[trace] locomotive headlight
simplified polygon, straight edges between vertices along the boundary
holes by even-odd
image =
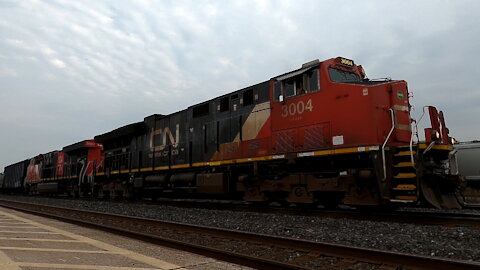
[[[433,131],[431,135],[431,139],[434,141],[438,141],[440,138],[440,133],[438,131],[434,130]]]
[[[455,138],[451,137],[450,138],[450,142],[452,145],[458,142],[457,141]]]

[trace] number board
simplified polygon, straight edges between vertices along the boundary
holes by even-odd
[[[354,64],[353,60],[345,59],[346,58],[341,58],[340,61],[340,63],[347,66],[352,67]]]
[[[287,105],[283,105],[282,108],[282,112],[281,116],[284,118],[289,116],[293,116],[300,115],[307,111],[313,112],[313,106],[312,101],[313,100],[309,99],[305,102],[301,100],[300,101],[291,103]]]

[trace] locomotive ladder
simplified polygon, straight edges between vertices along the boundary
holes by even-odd
[[[416,153],[409,149],[411,148],[406,148],[409,150],[403,150],[393,155],[393,162],[394,166],[393,168],[392,191],[392,196],[395,200],[404,201],[416,201],[418,198],[418,193],[417,189],[418,185],[416,170],[415,165],[411,162],[411,157]]]

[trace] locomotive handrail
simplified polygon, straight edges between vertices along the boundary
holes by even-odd
[[[395,126],[395,118],[394,111],[391,107],[391,109],[389,109],[391,117],[392,123],[392,127],[389,132],[383,144],[382,145],[382,149],[381,147],[382,153],[383,171],[383,181],[385,181],[387,176],[386,168],[385,151],[385,146],[394,130]]]
[[[415,121],[415,134],[417,138],[417,143],[419,142],[418,131],[418,126],[421,122],[425,114],[425,108],[429,107],[428,106],[424,106],[422,109],[422,114],[418,121]],[[415,164],[413,152],[413,139],[414,133],[412,132],[410,143],[410,153],[412,165],[415,166]]]
[[[424,155],[429,151],[432,149],[435,144],[435,141],[432,141],[423,152],[423,156]]]
[[[415,127],[417,134],[417,140],[419,140],[418,137],[418,126],[421,122],[425,114],[425,108],[429,107],[428,106],[424,106],[422,110],[423,110],[422,114],[418,121],[416,122]]]
[[[410,154],[412,166],[415,167],[415,163],[413,151],[413,147],[414,133],[417,137],[417,144],[419,140],[418,137],[418,130],[417,121],[416,121],[413,119],[411,120],[415,122],[415,130],[412,130],[411,134],[410,143]]]
[[[412,130],[411,134],[410,145],[409,144],[411,161],[413,167],[415,167],[415,164],[413,152],[413,141],[414,133]],[[415,133],[418,134],[418,130],[415,126],[416,130],[415,128]]]

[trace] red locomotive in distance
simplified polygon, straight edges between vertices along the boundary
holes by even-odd
[[[301,204],[322,204],[330,207],[339,204],[371,206],[426,203],[439,208],[460,208],[464,201],[458,193],[461,181],[459,176],[450,174],[448,165],[449,153],[454,148],[442,112],[438,113],[434,107],[428,106],[431,127],[425,129],[425,141],[418,141],[417,125],[412,125],[407,84],[404,80],[368,80],[362,67],[347,59],[339,57],[321,62],[317,60],[304,64],[301,68],[196,105],[169,115],[150,115],[140,122],[131,124],[95,137],[93,141],[81,142],[64,148],[60,160],[69,161],[58,165],[66,168],[54,170],[38,181],[24,183],[25,187],[40,193],[79,192],[95,196],[200,196],[242,198],[247,201],[262,202],[276,201]],[[38,157],[33,163],[39,165]]]

